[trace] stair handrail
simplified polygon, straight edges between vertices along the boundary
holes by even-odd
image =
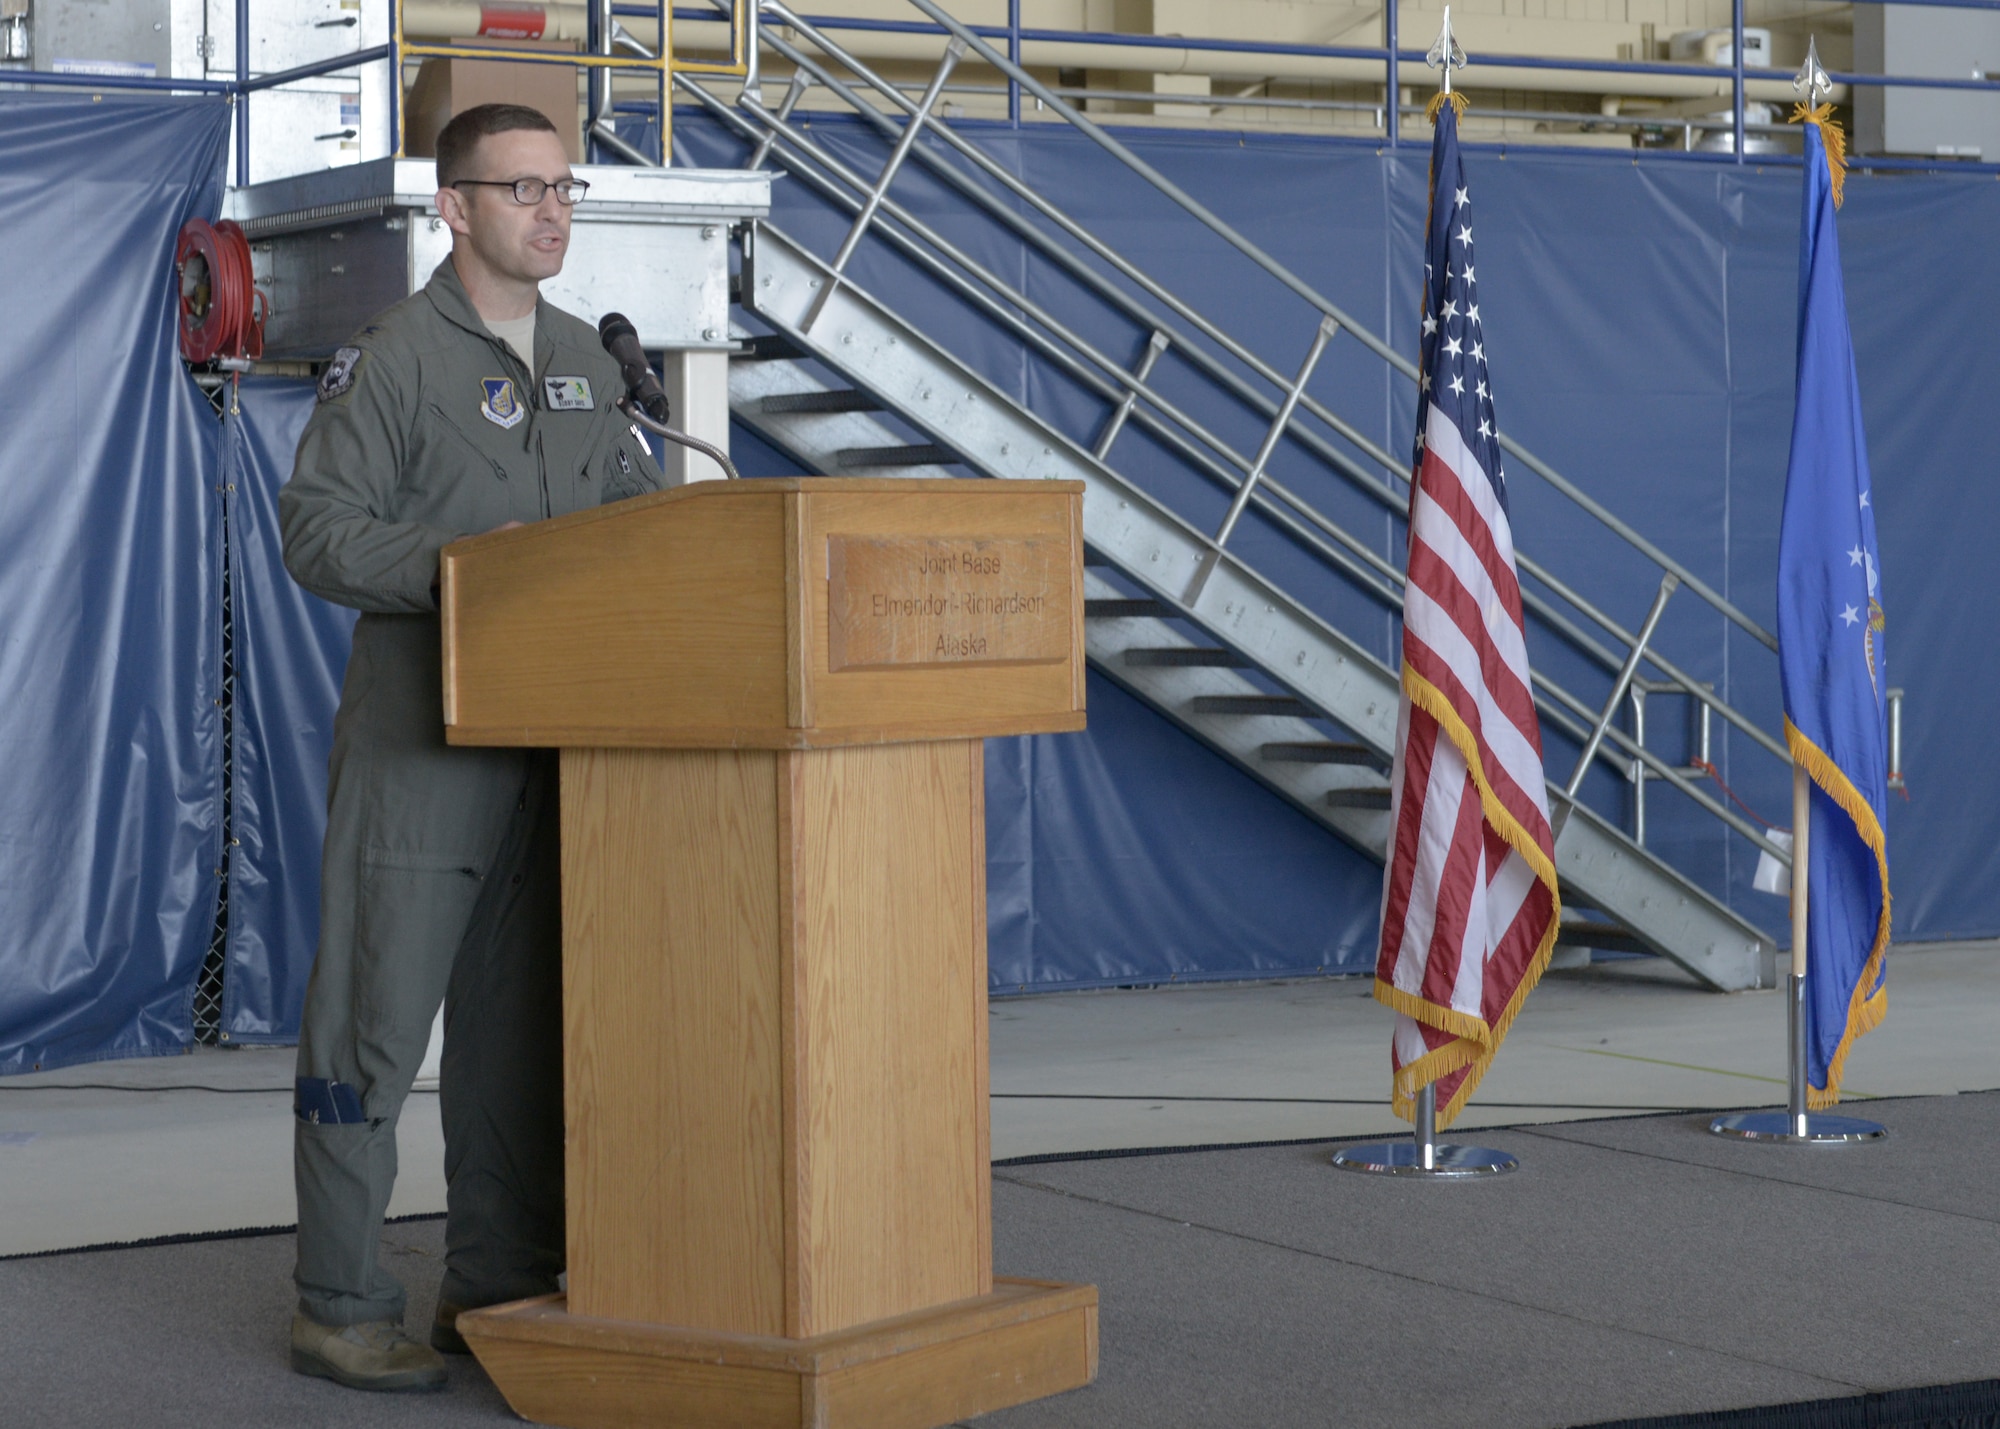
[[[908,0],[1050,109],[1294,293],[1340,325],[1409,380],[1419,379],[1416,365],[1168,178],[937,4],[935,0]],[[1775,653],[1777,637],[1665,552],[1504,432],[1499,438],[1502,447],[1666,571]]]
[[[1283,391],[1291,380],[1014,177],[934,115],[925,127],[984,173],[1059,227],[1256,373]],[[1403,465],[1307,393],[1297,402],[1381,466],[1389,481],[1370,478],[1349,457],[1310,429],[1294,425],[1285,432],[1349,479],[1356,488],[1396,514],[1407,509],[1407,494],[1394,485],[1407,480]],[[966,176],[919,147],[915,154],[931,171],[1136,321],[1164,327],[1159,318],[973,184]],[[780,0],[765,0],[766,7],[892,104],[914,116],[920,106]],[[1781,741],[1655,651],[1645,657],[1684,693],[1714,710],[1787,765],[1790,753]],[[891,138],[897,128],[837,77],[777,35],[766,34],[765,42],[804,72]],[[1632,633],[1532,558],[1517,550],[1518,565],[1621,643],[1630,646]],[[1270,416],[1279,407],[1197,345],[1181,341],[1175,350],[1236,397]],[[1615,671],[1621,661],[1590,641],[1542,601],[1536,612],[1562,631],[1564,638],[1608,671]],[[1143,377],[1106,360],[1098,365],[1128,390],[1178,417],[1178,410],[1143,386]],[[1592,514],[1616,527],[1623,524],[1580,492],[1578,498]],[[1542,473],[1539,458],[1522,453],[1529,466],[1561,489],[1567,484],[1556,472]],[[794,84],[776,115],[786,118],[802,93]],[[1671,561],[1668,566],[1693,590],[1707,587]],[[688,93],[716,108],[710,95],[691,82],[681,82]],[[755,156],[760,162],[768,151],[768,134]],[[1760,628],[1751,632],[1766,644],[1774,643]],[[745,109],[763,110],[746,96]]]
[[[794,83],[775,114],[746,91],[739,105],[766,127],[761,135],[701,86],[689,80],[678,81],[688,93],[728,123],[737,134],[754,145],[753,163],[761,163],[781,133],[790,147],[865,198],[855,201],[805,167],[794,170],[825,194],[848,208],[884,213],[899,224],[1011,304],[1033,314],[1037,322],[1087,358],[1105,377],[1084,368],[1032,327],[994,303],[893,228],[880,225],[876,231],[974,301],[1109,400],[1122,388],[1124,400],[1117,403],[1117,414],[1107,426],[1106,436],[1115,436],[1117,426],[1134,415],[1157,434],[1167,435],[1165,428],[1143,409],[1135,409],[1134,399],[1141,398],[1159,412],[1164,413],[1250,478],[1239,477],[1179,439],[1172,443],[1218,479],[1239,489],[1231,509],[1240,511],[1257,482],[1263,463],[1246,457],[1147,386],[1143,378],[1151,362],[1143,359],[1137,375],[1097,350],[1026,296],[995,276],[888,197],[880,176],[872,183],[851,170],[792,125],[789,116],[802,92],[797,75],[808,70],[853,108],[889,131],[895,128],[854,92],[777,36],[766,31],[762,39],[796,65]],[[1628,662],[1620,662],[1531,592],[1523,592],[1539,615],[1595,660],[1612,668],[1622,663],[1635,665],[1641,657],[1658,666],[1674,684],[1710,707],[1721,710],[1727,718],[1781,758],[1788,757],[1782,747],[1755,724],[1649,648],[1643,635],[1635,638],[1604,613],[1552,576],[1538,570],[1534,572],[1562,597],[1631,648]],[[1394,604],[1398,593],[1379,585],[1382,578],[1400,587],[1404,574],[1368,549],[1301,498],[1265,473],[1261,475],[1265,488],[1348,548],[1345,554],[1299,528],[1258,491],[1255,502],[1263,510],[1359,582],[1364,590]],[[927,127],[991,174],[991,160],[959,136],[925,106],[913,106],[902,93],[795,16],[779,0],[772,0],[769,8],[871,88],[912,114],[916,127]],[[1620,761],[1607,750],[1601,756],[1628,769],[1641,763],[1766,851],[1783,856],[1760,829],[1712,799],[1639,743],[1614,728],[1592,735],[1593,746],[1605,743],[1627,752],[1630,762]],[[1168,303],[1176,312],[1229,348],[1241,347],[1201,316],[1035,195],[1036,207],[1058,221],[1065,231],[1080,239]],[[1389,486],[1363,477],[1339,451],[1305,429],[1293,428],[1287,433],[1286,413],[1266,439],[1266,447],[1281,432],[1303,440],[1343,474],[1360,478],[1360,485],[1399,507],[1402,501]],[[1580,741],[1584,736],[1583,725],[1551,706],[1551,702],[1590,721],[1597,713],[1565,690],[1538,676],[1535,682],[1550,698],[1536,700],[1544,715]],[[1083,277],[1092,271],[1075,265],[1074,257],[1031,226],[1016,225],[1016,231],[1048,255],[1068,260],[1066,265]],[[1218,364],[1203,364],[1204,371],[1221,381],[1239,398],[1256,401],[1254,391]],[[994,209],[992,197],[962,182],[961,188],[998,216],[1006,216],[1004,207]],[[1140,321],[1157,320],[1158,315],[1145,313],[1142,305],[1120,303],[1130,317]],[[896,154],[905,157],[911,151],[909,126],[897,135]],[[1245,349],[1231,352],[1255,370],[1266,365]],[[1161,328],[1155,327],[1148,354],[1156,357],[1163,346]],[[1221,556],[1220,541],[1203,536],[1212,556]],[[843,248],[851,249],[865,223],[857,223]],[[1320,341],[1331,335],[1332,321],[1322,320]],[[1356,570],[1354,556],[1361,555],[1372,570]],[[1298,382],[1290,380],[1291,404],[1297,403]],[[1100,295],[1116,298],[1116,288],[1104,289],[1100,274]],[[1183,343],[1183,355],[1201,352],[1198,347]],[[1002,171],[992,175],[1006,182],[1012,178]],[[941,166],[937,172],[954,175],[949,166]],[[935,101],[935,93],[927,92],[927,99]],[[1380,460],[1387,455],[1369,451]],[[1683,582],[1669,572],[1676,585]],[[912,0],[923,7],[926,0]],[[1700,584],[1689,580],[1690,589]]]

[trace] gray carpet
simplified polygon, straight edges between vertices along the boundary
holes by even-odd
[[[1277,1147],[1004,1167],[995,1172],[995,1260],[1001,1272],[1097,1282],[1102,1295],[1100,1380],[1089,1389],[982,1419],[982,1429],[1339,1425],[1553,1426],[1744,1407],[2000,1377],[2000,1093],[1868,1104],[1893,1130],[1889,1143],[1832,1149],[1733,1145],[1705,1135],[1706,1116],[1574,1123],[1477,1135],[1520,1156],[1522,1171],[1488,1183],[1416,1185],[1333,1172],[1324,1147]],[[491,1424],[514,1421],[476,1366],[456,1361],[450,1391],[425,1397],[366,1397],[288,1373],[285,1360],[291,1237],[277,1236],[0,1261],[0,1422],[62,1426],[209,1425],[361,1426]],[[412,1322],[427,1323],[440,1262],[439,1222],[390,1227],[391,1264],[413,1289]]]

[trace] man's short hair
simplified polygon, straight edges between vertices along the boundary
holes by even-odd
[[[521,130],[560,133],[551,119],[539,110],[518,104],[490,103],[466,109],[452,118],[439,133],[435,145],[438,186],[443,188],[472,175],[472,163],[480,140],[490,135]]]

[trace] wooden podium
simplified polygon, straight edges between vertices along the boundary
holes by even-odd
[[[1088,1383],[1096,1371],[1096,1288],[991,1275],[982,737],[1084,727],[1080,483],[798,478],[698,484],[452,545],[443,553],[444,705],[450,743],[561,747],[568,1293],[465,1314],[458,1326],[511,1405],[528,1419],[565,1426],[933,1426]]]

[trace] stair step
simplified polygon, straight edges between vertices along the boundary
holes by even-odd
[[[1260,750],[1261,757],[1268,761],[1334,765],[1364,766],[1386,772],[1391,762],[1367,747],[1359,744],[1321,741],[1265,743]]]
[[[1386,788],[1342,788],[1329,791],[1325,801],[1330,807],[1363,810],[1388,810],[1391,806],[1391,791]]]
[[[1260,695],[1221,695],[1199,696],[1191,702],[1194,713],[1254,716],[1282,716],[1313,718],[1316,712],[1302,701],[1291,696]]]
[[[754,361],[799,360],[809,355],[782,334],[764,334],[751,336],[741,343],[733,355],[736,359]]]
[[[1124,661],[1129,666],[1156,667],[1208,667],[1241,668],[1250,664],[1245,658],[1230,650],[1204,647],[1173,647],[1153,649],[1129,649],[1124,652]]]
[[[843,470],[873,468],[955,464],[960,460],[957,454],[942,446],[933,443],[901,446],[847,449],[836,452],[836,461]]]
[[[1085,600],[1085,617],[1105,619],[1145,617],[1168,617],[1178,613],[1165,602],[1150,598],[1098,598]]]
[[[1557,946],[1576,946],[1612,952],[1653,952],[1652,947],[1637,937],[1622,925],[1612,922],[1588,920],[1566,920],[1561,923],[1557,939]]]
[[[881,410],[881,403],[865,392],[853,389],[835,389],[770,395],[760,399],[759,408],[764,413],[830,413]]]

